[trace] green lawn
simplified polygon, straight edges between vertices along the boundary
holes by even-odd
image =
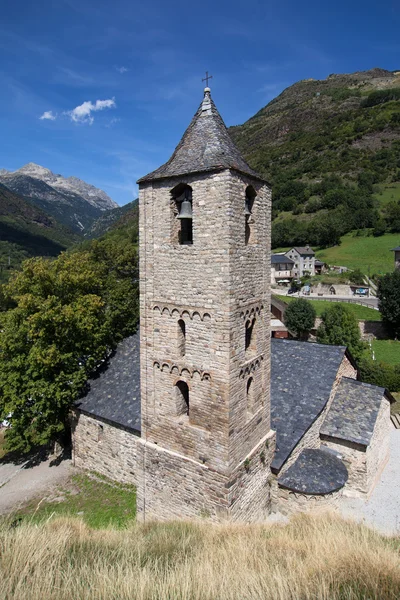
[[[378,200],[381,207],[390,202],[400,200],[400,183],[398,182],[385,185],[380,193],[374,194],[374,197]]]
[[[372,345],[375,355],[376,360],[379,361],[394,365],[400,365],[400,341],[390,340],[373,340]]]
[[[136,494],[134,486],[123,485],[113,482],[97,474],[92,478],[85,474],[77,474],[72,476],[71,482],[57,489],[53,494],[57,501],[46,502],[32,501],[16,514],[34,522],[41,522],[53,516],[80,516],[90,526],[94,528],[102,528],[107,527],[120,528],[125,526],[136,516]]]
[[[306,298],[314,307],[316,311],[318,317],[320,317],[324,311],[332,304],[343,304],[350,308],[350,309],[355,315],[358,320],[377,321],[381,321],[381,315],[379,311],[363,306],[355,304],[338,302],[333,302],[317,300],[309,300]],[[287,303],[297,299],[297,297],[294,298],[289,296],[279,296],[277,297]]]
[[[386,234],[380,237],[366,236],[355,236],[352,234],[347,234],[341,238],[341,245],[317,251],[316,254],[317,258],[331,265],[336,265],[345,266],[351,269],[359,269],[367,275],[380,274],[393,271],[394,267],[394,256],[390,249],[400,244],[400,234]]]

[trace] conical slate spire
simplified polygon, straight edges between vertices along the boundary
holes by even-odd
[[[194,173],[232,169],[259,179],[263,179],[249,167],[234,144],[220,115],[211,97],[210,88],[205,88],[203,101],[175,150],[169,161],[154,171],[138,180],[138,183]]]

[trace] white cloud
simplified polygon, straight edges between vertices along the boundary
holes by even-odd
[[[71,120],[78,123],[87,123],[91,125],[94,120],[92,113],[108,108],[116,108],[115,98],[104,100],[98,100],[94,103],[87,101],[71,110],[66,113],[70,116]]]
[[[38,118],[41,120],[49,120],[53,121],[56,120],[56,116],[58,115],[54,115],[52,111],[46,111]]]
[[[123,66],[119,67],[116,67],[116,70],[121,74],[123,74],[129,71],[129,69]]]
[[[108,122],[110,123],[106,124],[106,127],[111,127],[117,123],[121,121],[120,120],[119,118],[113,118]]]

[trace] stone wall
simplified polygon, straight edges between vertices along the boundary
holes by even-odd
[[[156,519],[165,520],[180,518],[187,519],[208,519],[212,521],[230,520],[246,522],[263,521],[271,511],[272,503],[276,501],[276,488],[270,469],[270,465],[275,448],[275,434],[271,431],[244,461],[228,477],[207,465],[173,452],[141,439],[139,446],[140,461],[145,465],[144,476],[139,479],[137,513],[140,520]]]
[[[368,447],[348,441],[331,438],[324,440],[322,444],[340,453],[343,461],[349,473],[349,478],[345,488],[345,495],[350,496],[369,495],[372,491],[389,457],[390,433],[390,402],[383,396],[371,441]]]
[[[343,495],[343,488],[333,493],[322,495],[309,495],[296,492],[283,488],[278,488],[278,497],[279,509],[282,514],[289,516],[295,513],[302,512],[311,512],[315,513],[319,511],[325,511],[328,509],[336,508],[338,506]]]
[[[179,476],[178,455],[188,464],[206,465],[200,468],[202,473],[217,473],[220,487],[231,481],[233,472],[270,432],[270,254],[269,250],[271,193],[261,181],[227,170],[222,172],[193,175],[141,184],[139,197],[141,345],[142,437],[153,447],[145,453],[148,485],[154,485],[154,492],[164,497],[151,476],[154,455],[166,473],[170,470],[163,457],[173,456],[174,469],[181,486],[183,481],[191,489],[190,477],[194,477],[194,472],[185,470]],[[170,192],[179,184],[189,185],[192,189],[193,245],[180,245],[174,233],[177,223]],[[252,205],[251,234],[246,244],[246,220],[244,212],[246,189],[251,184],[256,195]],[[189,401],[189,415],[178,389],[182,385],[187,386]],[[182,328],[177,324],[180,320],[185,322],[185,351],[182,351]],[[246,345],[246,329],[253,331]],[[151,510],[155,516],[162,502]],[[203,494],[209,489],[206,485]]]
[[[353,379],[357,379],[357,372],[346,356],[345,355],[339,368],[327,403],[320,414],[311,425],[292,452],[281,469],[280,474],[282,474],[295,462],[302,451],[307,448],[318,448],[321,446],[320,431],[322,424],[331,405],[336,392],[337,387],[342,377],[348,377]]]
[[[72,430],[73,463],[76,467],[97,472],[115,481],[137,485],[140,476],[141,466],[138,462],[138,442],[140,438],[130,431],[107,423],[99,419],[75,411],[71,420]]]

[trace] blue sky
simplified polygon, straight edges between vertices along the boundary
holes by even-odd
[[[168,159],[201,101],[203,86],[201,79],[207,69],[214,77],[211,81],[212,95],[227,125],[243,123],[289,85],[302,78],[324,79],[331,73],[365,70],[377,66],[391,70],[400,69],[400,0],[352,0],[331,2],[287,0],[276,2],[256,0],[203,0],[199,2],[172,0],[115,0],[111,1],[93,0],[15,0],[2,3],[0,29],[0,167],[14,170],[29,162],[35,162],[65,176],[74,175],[102,188],[121,205],[137,196],[136,180]]]

